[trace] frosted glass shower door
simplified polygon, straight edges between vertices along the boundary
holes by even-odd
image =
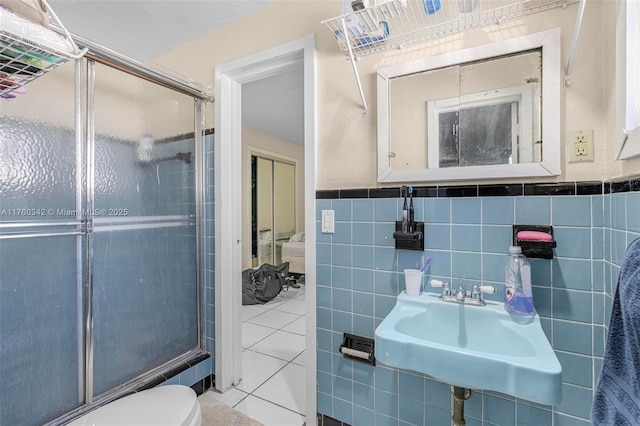
[[[196,256],[194,170],[194,101],[190,97],[96,63],[95,82],[94,193],[89,195],[94,199],[92,246],[93,302],[93,389],[97,396],[187,352],[198,347],[198,303],[196,277]],[[114,86],[127,89],[113,91]]]
[[[0,425],[34,426],[43,424],[81,405],[84,401],[84,369],[82,323],[81,262],[77,260],[77,253],[81,246],[80,223],[76,209],[79,197],[76,166],[79,155],[74,127],[74,65],[68,63],[31,84],[28,93],[9,102],[2,100],[0,119]],[[56,99],[56,108],[52,108],[42,99]]]

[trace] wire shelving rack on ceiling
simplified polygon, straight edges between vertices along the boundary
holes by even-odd
[[[393,0],[387,1],[379,0],[376,4],[366,7],[363,1],[352,1],[355,10],[333,18],[322,21],[332,33],[341,51],[346,52],[350,60],[355,74],[363,105],[363,115],[367,114],[367,106],[357,71],[356,60],[362,57],[391,50],[404,48],[433,40],[470,29],[492,25],[516,19],[526,15],[566,6],[579,0]],[[580,0],[580,7],[565,79],[570,84],[569,73],[584,6],[585,0]]]

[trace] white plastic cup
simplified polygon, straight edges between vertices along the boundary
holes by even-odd
[[[404,269],[406,293],[409,296],[419,296],[421,287],[423,274],[420,270],[416,269]]]

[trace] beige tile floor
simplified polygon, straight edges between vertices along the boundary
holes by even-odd
[[[285,426],[302,426],[305,422],[305,358],[304,354],[305,342],[305,286],[301,285],[299,289],[290,288],[287,292],[283,292],[271,301],[263,305],[242,306],[243,380],[234,388],[222,394],[212,390],[199,397],[205,401],[213,400],[224,404],[264,425]]]

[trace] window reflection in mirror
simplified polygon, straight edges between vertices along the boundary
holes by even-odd
[[[389,144],[390,148],[389,165],[393,170],[407,170],[531,163],[542,162],[541,120],[540,115],[541,105],[542,57],[541,48],[515,54],[502,56],[391,78],[389,82]]]
[[[422,182],[552,176],[561,174],[560,135],[561,62],[560,29],[556,28],[432,56],[379,68],[377,72],[377,90],[378,182]]]

